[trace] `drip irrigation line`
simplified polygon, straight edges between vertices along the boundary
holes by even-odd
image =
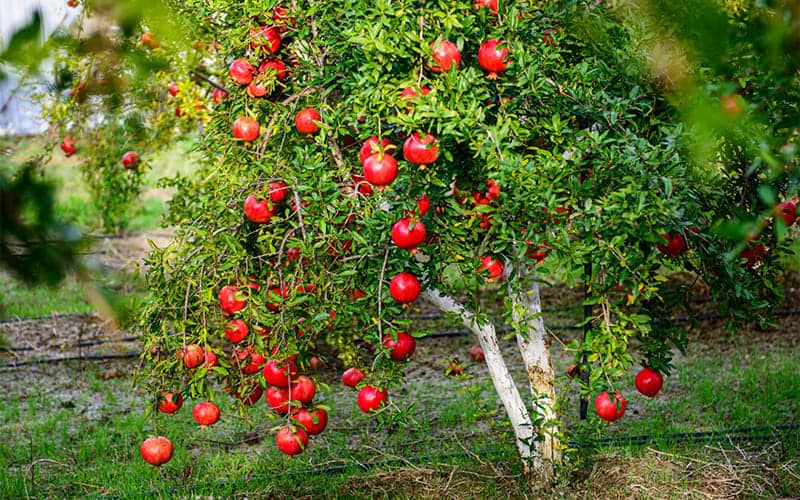
[[[690,443],[710,441],[720,438],[725,438],[734,441],[761,440],[776,438],[791,434],[796,434],[800,428],[800,424],[794,423],[792,424],[781,424],[770,426],[756,426],[716,430],[710,431],[682,432],[648,435],[650,434],[619,436],[613,436],[583,441],[572,441],[567,444],[573,448],[585,448],[599,446],[628,445],[643,445],[661,441],[668,441],[682,443]]]
[[[56,363],[72,361],[96,361],[118,359],[127,359],[139,357],[141,354],[139,351],[134,353],[99,355],[77,356],[58,358],[39,359],[13,362],[0,364],[0,369],[13,368],[32,365]]]

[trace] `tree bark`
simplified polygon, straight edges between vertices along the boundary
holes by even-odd
[[[531,274],[527,266],[523,265],[517,269],[516,279],[509,287],[512,304],[512,318],[515,324],[516,337],[529,379],[531,392],[533,396],[533,409],[535,413],[533,420],[538,435],[534,445],[538,462],[534,462],[533,471],[543,483],[550,482],[554,476],[554,466],[561,461],[561,447],[557,437],[558,429],[555,411],[554,371],[552,366],[549,342],[543,320],[539,285],[536,279],[535,269]],[[532,277],[531,288],[525,286],[529,281]]]
[[[532,446],[534,442],[534,431],[529,413],[502,356],[498,342],[495,328],[493,324],[489,323],[482,325],[478,323],[476,315],[450,296],[444,296],[436,289],[427,289],[421,295],[443,312],[456,313],[461,319],[463,324],[475,333],[484,352],[487,367],[497,393],[505,408],[515,434],[516,444],[527,471],[529,464],[535,468],[542,465],[537,460],[535,450]]]

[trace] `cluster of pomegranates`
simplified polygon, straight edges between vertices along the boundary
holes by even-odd
[[[237,58],[229,65],[228,72],[230,80],[238,86],[245,87],[245,91],[251,98],[261,98],[267,96],[277,85],[285,80],[289,73],[289,68],[277,55],[282,45],[282,34],[288,30],[290,25],[296,24],[295,19],[290,17],[285,8],[277,7],[272,10],[272,26],[261,25],[251,31],[250,36],[251,57],[257,57],[260,61],[255,65],[246,57]],[[250,116],[240,116],[233,122],[232,131],[235,138],[246,143],[254,140],[260,136],[260,125],[257,120]],[[227,97],[220,94],[220,99]]]

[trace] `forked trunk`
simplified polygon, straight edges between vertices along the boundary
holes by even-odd
[[[527,468],[529,463],[537,464],[533,446],[534,433],[529,413],[502,356],[498,342],[495,328],[493,324],[489,323],[482,325],[478,323],[476,315],[449,296],[444,296],[436,290],[428,289],[422,293],[425,298],[443,312],[455,313],[460,317],[464,325],[475,333],[484,352],[486,364],[498,395],[505,408],[515,434],[517,448]]]
[[[512,315],[516,328],[516,337],[529,379],[534,411],[533,422],[539,436],[534,444],[536,453],[531,472],[543,483],[550,482],[554,476],[554,466],[561,461],[561,446],[557,437],[558,429],[555,411],[554,372],[551,360],[549,341],[542,317],[539,283],[535,279],[535,270],[532,274],[532,283],[530,288],[524,286],[528,283],[528,270],[526,266],[522,266],[518,269],[517,278],[510,288],[510,295],[512,302]]]

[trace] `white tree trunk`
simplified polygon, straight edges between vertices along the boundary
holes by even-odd
[[[423,292],[422,296],[443,312],[455,313],[460,317],[464,325],[475,333],[484,352],[486,363],[497,393],[505,408],[515,434],[517,447],[525,465],[531,464],[534,469],[542,469],[541,456],[537,456],[532,446],[534,439],[534,431],[529,413],[503,359],[498,342],[495,327],[490,323],[480,325],[475,314],[449,296],[443,296],[438,290],[428,289]]]
[[[543,321],[539,286],[534,269],[532,275],[533,281],[530,288],[524,287],[528,282],[528,268],[523,265],[517,271],[517,277],[509,288],[512,305],[512,318],[515,324],[516,337],[528,375],[533,399],[534,421],[540,435],[535,444],[536,454],[543,463],[534,463],[534,472],[539,474],[542,481],[549,481],[554,475],[553,467],[561,458],[561,448],[557,438],[558,429],[555,411],[554,372],[552,364],[547,333]]]

